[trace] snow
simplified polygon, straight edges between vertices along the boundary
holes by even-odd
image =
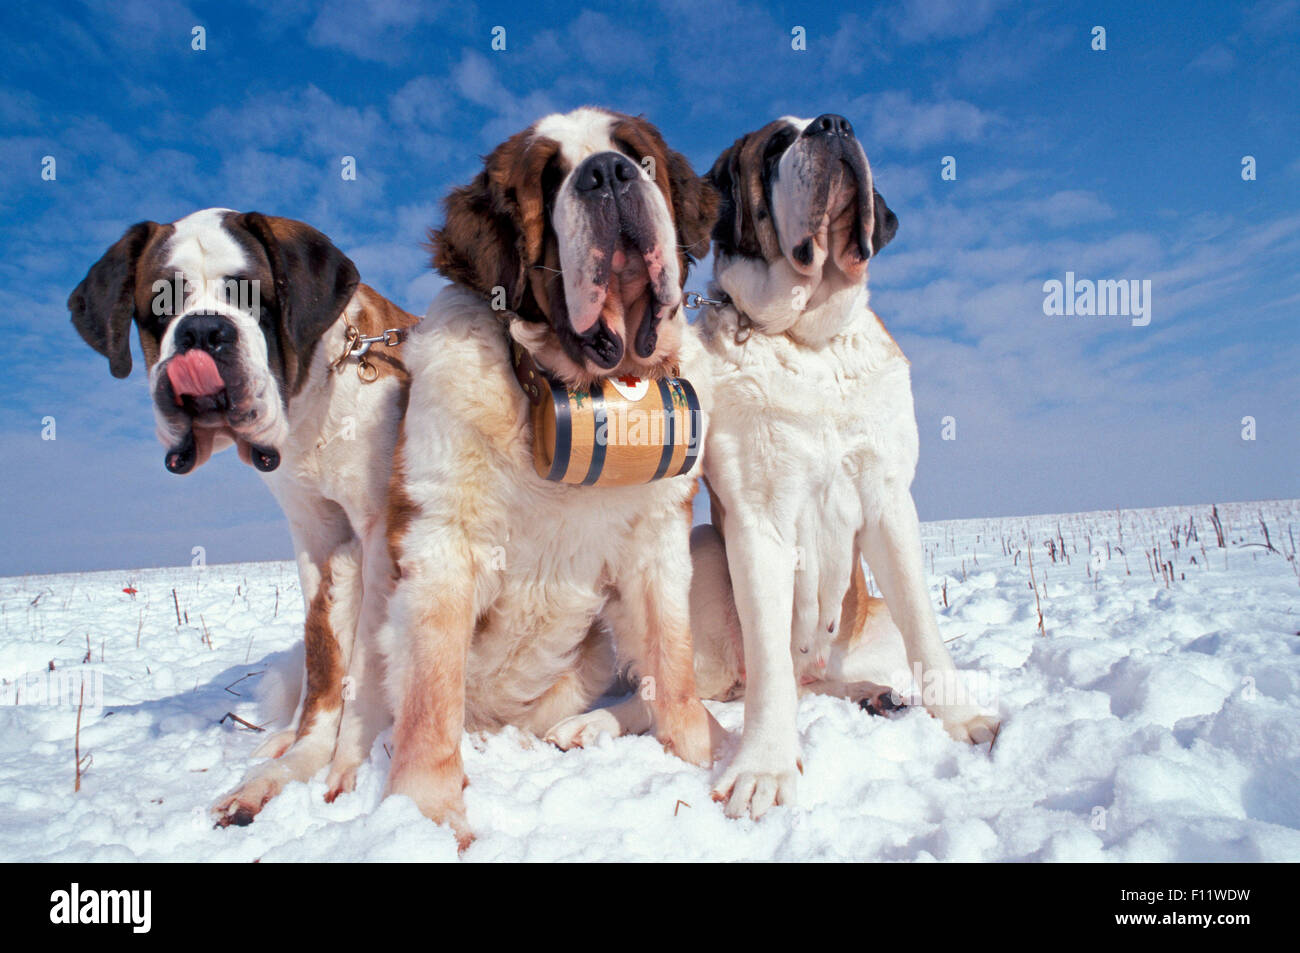
[[[798,808],[776,808],[759,822],[726,819],[707,792],[721,768],[699,769],[668,756],[652,738],[601,739],[593,748],[563,753],[513,730],[464,740],[469,818],[478,836],[465,861],[518,860],[1300,860],[1300,577],[1294,555],[1300,501],[1220,505],[1227,546],[1219,549],[1206,506],[924,524],[927,560],[940,626],[959,664],[992,680],[1004,725],[992,748],[958,745],[918,708],[880,719],[836,698],[804,697],[798,712],[804,765]],[[163,861],[456,860],[455,840],[403,798],[383,800],[388,734],[378,739],[354,793],[325,805],[323,777],[287,787],[249,828],[213,829],[205,809],[239,780],[262,736],[224,717],[228,712],[256,725],[283,725],[291,716],[301,670],[302,601],[292,563],[253,564],[0,578],[0,860]],[[77,705],[81,683],[50,680],[84,675],[80,792],[74,791]],[[725,728],[740,730],[742,704],[709,704]],[[1025,550],[1030,539],[1044,622],[1041,635]],[[1157,547],[1173,573],[1168,583],[1146,554]],[[1049,554],[1047,538],[1063,538],[1069,562]],[[1261,517],[1278,552],[1265,548]]]

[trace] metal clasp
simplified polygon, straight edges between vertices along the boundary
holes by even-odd
[[[374,344],[380,344],[390,347],[397,347],[403,342],[406,333],[404,329],[396,328],[386,329],[380,335],[362,337],[358,328],[349,324],[346,328],[344,350],[330,365],[330,369],[340,369],[344,361],[350,356],[356,355],[358,362],[358,375],[362,381],[368,383],[378,378],[378,369],[364,358]]]
[[[704,305],[721,306],[725,304],[726,300],[711,299],[697,292],[691,291],[683,293],[683,307],[689,310],[695,310]]]
[[[358,358],[365,357],[373,344],[383,344],[384,346],[395,347],[401,344],[404,334],[402,329],[393,328],[383,331],[380,335],[365,337],[357,336],[352,346]]]

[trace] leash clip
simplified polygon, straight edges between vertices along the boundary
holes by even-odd
[[[717,307],[723,307],[733,303],[729,295],[724,293],[721,299],[708,298],[697,292],[689,291],[683,293],[683,307],[689,310],[695,310],[705,305]],[[736,345],[740,346],[746,343],[751,335],[753,326],[752,322],[746,314],[736,309],[737,315],[737,327],[733,337]]]
[[[379,335],[362,337],[358,328],[350,324],[346,326],[344,351],[330,365],[331,370],[341,369],[343,362],[350,356],[355,355],[358,359],[358,375],[363,382],[370,383],[378,378],[378,369],[365,358],[373,345],[380,344],[390,347],[397,347],[402,343],[406,335],[405,329],[397,328],[386,329]]]
[[[725,304],[726,300],[713,299],[706,297],[698,292],[688,291],[683,293],[683,307],[689,310],[698,310],[702,305],[721,306]]]
[[[404,337],[404,330],[396,328],[384,330],[380,335],[364,337],[357,335],[351,348],[359,358],[364,357],[375,343],[390,347],[395,347],[401,344]]]

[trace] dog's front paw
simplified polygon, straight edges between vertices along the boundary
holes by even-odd
[[[564,719],[547,731],[544,740],[564,750],[594,746],[602,734],[607,734],[613,738],[619,737],[622,730],[618,720],[606,709],[602,708]]]
[[[437,824],[449,826],[457,838],[459,850],[464,851],[472,842],[474,838],[467,819],[463,790],[468,782],[458,761],[455,766],[445,765],[430,769],[412,767],[401,770],[395,769],[389,781],[387,795],[405,795],[413,801],[423,815]]]
[[[726,802],[725,815],[734,818],[749,816],[756,820],[760,818],[774,805],[794,806],[797,802],[797,780],[799,769],[797,760],[765,756],[749,756],[742,750],[728,767],[712,791],[713,800]]]
[[[266,804],[281,791],[287,779],[283,772],[276,770],[277,763],[272,761],[253,770],[238,787],[218,801],[211,809],[216,827],[243,826],[249,825]]]
[[[341,795],[355,790],[359,763],[350,761],[345,763],[337,758],[331,765],[326,783],[327,787],[325,798],[326,803],[332,803]]]
[[[887,687],[874,687],[869,690],[856,693],[850,696],[864,710],[869,714],[875,716],[890,716],[907,708],[900,695],[892,689]]]
[[[964,707],[958,708],[939,709],[930,713],[940,719],[949,735],[956,740],[976,745],[988,742],[992,742],[1000,728],[999,719],[995,716],[981,713],[976,709]]]

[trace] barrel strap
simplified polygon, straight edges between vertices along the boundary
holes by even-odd
[[[553,383],[550,377],[532,358],[521,344],[511,339],[509,343],[512,351],[512,359],[515,375],[522,389],[533,405],[540,404],[545,396],[550,394]]]
[[[562,482],[569,467],[572,450],[572,427],[571,410],[566,390],[557,382],[549,381],[549,389],[556,412],[556,439],[551,467],[545,478],[552,482]]]
[[[674,452],[676,415],[671,389],[665,380],[661,379],[656,382],[660,396],[663,410],[665,425],[665,440],[659,463],[651,481],[657,481],[665,476]]]
[[[593,416],[594,434],[599,435],[602,429],[607,427],[607,417],[604,385],[602,381],[595,381],[589,391]],[[591,458],[587,474],[580,484],[586,486],[594,485],[600,478],[604,465],[606,454],[606,442],[598,439],[593,442]]]
[[[700,425],[702,418],[700,403],[693,387],[687,379],[675,378],[671,386],[683,396],[686,404],[685,413],[688,438],[686,454],[681,467],[676,475],[680,476],[689,473],[698,459],[700,450]]]

